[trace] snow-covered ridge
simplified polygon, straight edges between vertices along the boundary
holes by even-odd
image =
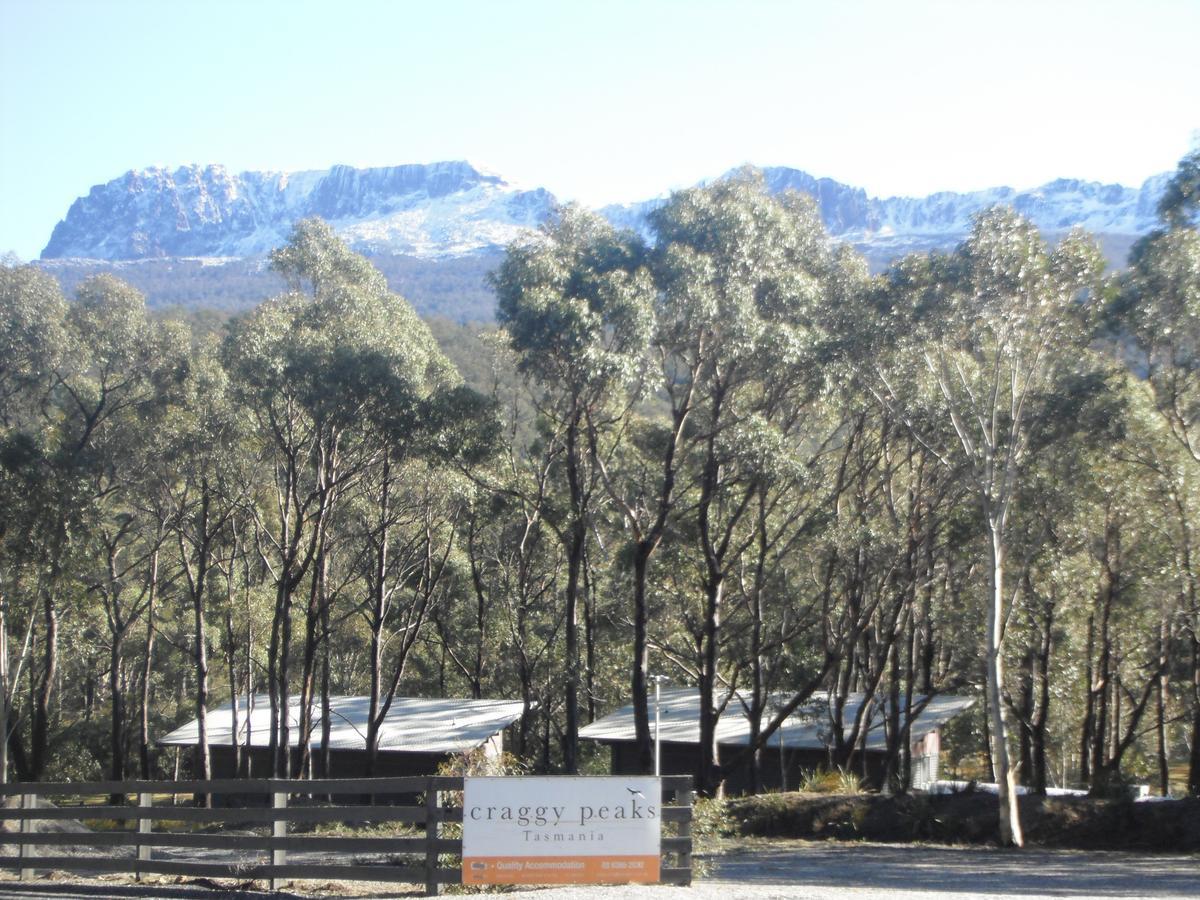
[[[942,234],[948,231],[964,231],[969,228],[971,216],[980,210],[998,204],[1010,205],[1044,231],[1059,232],[1078,226],[1097,233],[1144,234],[1156,226],[1156,207],[1169,175],[1159,175],[1149,179],[1139,188],[1062,178],[1030,190],[1018,191],[1005,187],[963,194],[939,193],[921,199],[897,197],[869,201],[874,218],[864,233]]]
[[[243,257],[260,255],[283,243],[296,220],[313,214],[325,218],[356,250],[433,258],[458,256],[498,249],[546,221],[557,200],[543,188],[521,191],[498,176],[461,161],[362,169],[337,165],[326,171],[230,173],[220,165],[138,169],[97,187],[74,202],[42,253],[42,259],[85,257],[112,261],[170,257]],[[894,256],[907,250],[954,246],[970,229],[972,215],[996,203],[1010,204],[1047,233],[1060,233],[1078,225],[1098,234],[1139,236],[1156,227],[1155,208],[1169,175],[1151,177],[1139,188],[1063,178],[1024,192],[1005,187],[965,193],[942,192],[925,197],[873,198],[861,189],[785,166],[762,169],[764,181],[772,192],[794,190],[814,196],[832,236]],[[646,232],[646,216],[665,201],[657,199],[634,204],[606,206],[599,211],[615,224]]]
[[[316,215],[328,220],[355,248],[427,256],[454,256],[500,247],[546,219],[555,201],[545,190],[524,191],[513,188],[497,175],[484,173],[463,161],[364,169],[336,165],[327,171],[230,173],[219,165],[137,169],[93,189],[73,203],[65,219],[56,226],[41,258],[83,257],[112,260],[191,256],[250,256],[262,254],[284,242],[295,220]]]
[[[1140,188],[1063,178],[1023,192],[1005,186],[968,193],[940,192],[924,197],[872,198],[863,190],[826,178],[816,178],[803,171],[786,167],[770,167],[761,170],[767,188],[774,194],[792,190],[815,198],[826,226],[834,237],[864,246],[911,244],[923,246],[951,246],[969,232],[973,215],[996,204],[1011,205],[1046,233],[1060,233],[1079,226],[1097,234],[1142,235],[1156,227],[1156,205],[1170,176],[1165,174],[1148,178]],[[623,227],[643,228],[645,216],[664,201],[654,200],[628,205],[606,207],[600,211],[611,221]]]

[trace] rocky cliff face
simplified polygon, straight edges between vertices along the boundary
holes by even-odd
[[[1169,176],[1161,175],[1149,179],[1139,188],[1068,179],[1060,179],[1027,191],[1017,191],[1004,187],[969,193],[937,193],[921,199],[893,197],[869,202],[874,217],[859,228],[861,234],[889,236],[963,234],[969,229],[972,215],[995,204],[1010,205],[1045,232],[1060,232],[1079,226],[1096,233],[1125,234],[1144,234],[1156,226],[1155,207]]]
[[[42,259],[73,257],[120,260],[166,257],[242,257],[262,254],[281,244],[297,219],[315,215],[325,218],[353,245],[364,250],[385,250],[417,256],[453,256],[499,248],[545,219],[555,200],[546,190],[520,191],[462,161],[366,169],[336,166],[327,171],[291,173],[249,172],[233,175],[221,166],[185,166],[172,171],[156,168],[129,172],[76,200],[42,252]]]
[[[544,189],[519,190],[463,161],[364,169],[338,165],[326,171],[291,173],[249,172],[233,175],[219,165],[131,171],[76,200],[44,249],[42,259],[76,257],[109,260],[129,260],[174,257],[243,257],[260,255],[283,243],[295,220],[315,214],[326,219],[357,250],[437,259],[493,251],[543,223],[556,205],[555,197]],[[914,250],[952,247],[969,231],[972,216],[995,203],[1010,204],[1049,234],[1081,226],[1099,235],[1134,237],[1155,227],[1155,207],[1168,175],[1155,176],[1138,188],[1062,179],[1025,192],[1003,187],[968,193],[938,193],[925,197],[871,198],[863,190],[784,166],[761,170],[771,192],[796,191],[813,196],[832,236],[855,244],[877,260]],[[646,232],[646,215],[662,203],[661,199],[600,210],[616,225]]]
[[[997,204],[1010,205],[1044,231],[1056,233],[1080,226],[1092,232],[1137,235],[1150,231],[1156,224],[1155,207],[1169,176],[1164,174],[1148,179],[1139,189],[1063,178],[1024,192],[1005,187],[966,193],[942,192],[919,198],[908,197],[870,198],[865,191],[827,178],[818,179],[800,170],[783,167],[762,169],[763,180],[771,192],[795,191],[815,198],[827,228],[833,236],[859,243],[912,239],[923,244],[930,238],[952,244],[968,233],[974,214]],[[644,211],[645,203],[631,207],[610,207],[605,210],[614,220],[622,218],[622,210]]]

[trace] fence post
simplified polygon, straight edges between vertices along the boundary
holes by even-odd
[[[426,823],[425,830],[426,848],[425,871],[426,880],[425,891],[425,896],[436,896],[439,892],[438,869],[438,855],[437,846],[439,838],[440,802],[440,793],[436,791],[432,777],[428,783],[426,794]]]
[[[140,881],[142,877],[141,863],[151,859],[151,847],[149,843],[143,843],[142,835],[150,835],[152,831],[152,819],[138,817],[137,822],[137,832],[138,836],[136,847],[135,879]],[[153,806],[153,794],[146,792],[139,792],[137,796],[139,811]]]
[[[680,867],[687,869],[687,879],[686,884],[690,886],[692,882],[692,845],[691,841],[692,835],[692,822],[690,818],[686,821],[679,824],[679,837],[687,837],[689,841],[687,850],[680,854],[679,859]],[[694,792],[690,788],[676,792],[677,802],[690,809],[694,807]]]
[[[272,837],[276,839],[286,838],[288,832],[286,815],[272,819]],[[286,865],[287,859],[287,850],[281,846],[276,846],[271,852],[271,865],[277,867]],[[278,811],[286,811],[288,803],[288,793],[272,793],[272,809]],[[273,874],[269,881],[270,890],[274,891],[279,890],[285,880]]]
[[[21,810],[31,810],[36,808],[37,799],[35,794],[21,794]],[[22,817],[20,821],[20,834],[28,835],[33,833],[33,821],[26,817]],[[24,842],[19,845],[19,859],[24,860],[33,855],[30,846]],[[19,872],[19,880],[28,880],[32,878],[34,873],[34,869],[22,867]]]

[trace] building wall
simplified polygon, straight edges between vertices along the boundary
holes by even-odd
[[[498,762],[502,759],[503,753],[503,732],[498,732],[490,737],[483,745],[484,754],[489,761],[494,762]]]
[[[377,753],[374,777],[395,777],[437,774],[438,767],[449,760],[455,754],[385,751]],[[324,772],[319,750],[313,749],[314,777],[345,778],[367,777],[367,753],[363,750],[330,750],[330,772]],[[235,757],[233,748],[227,745],[210,745],[210,754],[214,778],[238,778],[234,763]],[[271,760],[269,748],[255,747],[250,749],[251,759],[251,777],[271,777]],[[299,751],[292,748],[292,767],[298,764]]]
[[[781,767],[779,747],[768,747],[763,750],[760,757],[761,779],[764,791],[795,790],[807,773],[830,768],[828,756],[824,750],[803,748],[797,749],[785,749]],[[696,775],[698,768],[699,756],[698,745],[664,742],[662,746],[662,760],[661,771],[662,775]],[[616,775],[640,774],[636,745],[632,742],[615,742],[610,744],[611,760],[611,772]],[[725,782],[726,795],[739,796],[753,793],[752,767],[748,761],[730,773]],[[867,778],[881,779],[884,763],[884,754],[880,752],[868,752],[866,758]],[[744,748],[734,745],[720,747],[720,755],[723,760],[731,759]],[[856,758],[852,765],[852,771],[861,776],[863,772],[862,762]]]
[[[926,789],[940,778],[940,731],[936,729],[929,732],[912,744],[912,785],[914,789],[921,790]]]
[[[382,751],[377,756],[375,771],[372,777],[398,777],[436,775],[439,767],[455,754],[421,753]],[[346,778],[366,777],[366,752],[361,750],[332,750],[329,774],[324,773],[314,755],[317,766],[313,777]],[[239,777],[234,764],[235,758],[233,748],[227,745],[209,745],[213,776],[217,779],[230,779]],[[271,778],[271,760],[269,748],[251,747],[251,778]],[[217,805],[265,805],[268,801],[268,795],[222,794],[213,796]],[[414,803],[418,793],[406,792],[397,794],[374,795],[375,802]],[[367,798],[355,795],[333,795],[334,803],[363,803]],[[292,762],[294,767],[298,762],[298,751],[293,747]]]

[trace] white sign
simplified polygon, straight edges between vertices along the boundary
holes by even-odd
[[[464,787],[463,818],[463,884],[658,882],[660,869],[661,781],[654,777],[466,777]]]

